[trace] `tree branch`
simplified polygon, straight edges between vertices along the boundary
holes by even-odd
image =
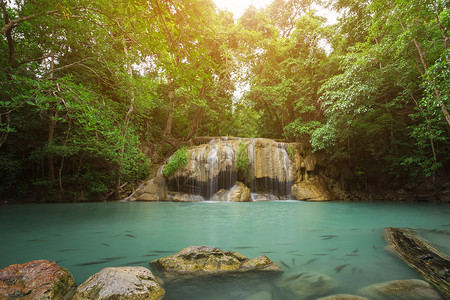
[[[12,30],[13,28],[18,26],[19,24],[34,18],[41,15],[48,14],[54,14],[60,11],[58,10],[52,10],[54,11],[49,11],[37,13],[32,15],[17,19],[6,22],[5,21],[6,24],[2,27],[1,32],[1,34],[5,35],[7,32]],[[2,1],[2,9],[4,5],[3,0]]]
[[[92,59],[89,57],[84,59],[83,59],[79,61],[66,65],[63,66],[58,68],[53,69],[52,72],[57,72],[65,70],[71,67],[82,63],[87,60]],[[50,73],[48,72],[47,72],[43,75],[46,76]]]

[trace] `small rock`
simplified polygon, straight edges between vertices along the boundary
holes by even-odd
[[[211,198],[210,200],[213,201],[229,201],[229,199],[230,191],[228,190],[221,189],[215,193]]]
[[[254,201],[275,201],[280,199],[276,196],[271,194],[251,194],[251,200]]]
[[[287,290],[294,294],[299,298],[296,299],[309,299],[314,297],[318,297],[322,296],[329,295],[336,291],[339,287],[336,281],[326,275],[314,272],[304,272],[292,275],[286,278],[281,278],[276,284],[281,288]]]
[[[203,197],[199,195],[190,194],[182,193],[169,193],[168,195],[168,199],[169,201],[178,202],[200,202],[205,201]]]
[[[57,299],[63,299],[70,294],[71,290],[75,288],[75,282],[71,273],[67,270],[61,267],[54,262],[45,260],[36,260],[22,264],[14,264],[0,270],[0,299],[40,299],[44,300]]]
[[[176,254],[150,262],[150,265],[156,268],[161,272],[165,279],[176,279],[182,276],[190,277],[198,277],[224,275],[232,275],[249,273],[268,274],[278,274],[283,272],[280,266],[273,262],[266,256],[260,256],[251,260],[247,257],[237,252],[231,251],[227,251],[207,246],[192,246],[182,250]]]
[[[355,295],[345,294],[335,294],[337,295],[332,295],[325,297],[318,298],[315,300],[370,300],[367,298]]]
[[[417,300],[423,299],[432,300],[443,300],[443,298],[433,289],[431,285],[426,282],[422,280],[414,279],[409,280],[399,280],[382,283],[369,286],[358,290],[358,294],[363,295],[373,300],[383,300],[387,299],[406,300]]]
[[[75,300],[85,300],[118,299],[124,300],[129,299],[138,300],[142,299],[157,300],[164,298],[165,292],[151,271],[143,267],[109,267],[102,270],[89,278],[82,284],[78,287],[72,299]]]

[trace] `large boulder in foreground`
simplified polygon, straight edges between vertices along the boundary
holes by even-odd
[[[229,200],[231,202],[247,202],[251,200],[250,197],[250,190],[246,185],[241,182],[236,182],[236,183],[232,188],[230,191]]]
[[[39,299],[43,300],[58,299],[65,299],[70,296],[70,292],[75,288],[75,282],[71,273],[67,270],[61,267],[54,262],[45,260],[36,260],[22,264],[14,264],[0,270],[0,299]]]
[[[422,280],[414,279],[409,280],[399,280],[382,283],[373,285],[360,289],[358,293],[367,297],[374,300],[384,300],[388,299],[405,300],[418,300],[422,299],[433,300],[443,300],[444,298],[440,296],[440,294],[435,291],[430,284]]]
[[[310,201],[327,201],[334,200],[333,196],[328,189],[325,180],[319,176],[304,181],[298,182],[293,185],[291,190],[292,194],[297,200]]]
[[[177,278],[207,277],[210,276],[246,274],[262,274],[266,275],[273,274],[279,274],[283,272],[280,266],[273,262],[266,256],[261,256],[251,259],[237,252],[231,251],[226,251],[208,246],[192,246],[182,250],[176,254],[150,262],[150,265],[158,269],[164,278],[169,280]]]
[[[329,295],[337,291],[339,287],[338,283],[327,275],[314,272],[301,272],[303,273],[294,274],[286,278],[282,278],[276,283],[279,287],[290,292],[296,296],[296,299],[312,299],[318,297]]]
[[[122,300],[129,299],[138,300],[142,299],[153,300],[164,299],[165,292],[151,271],[143,267],[109,267],[102,270],[89,278],[82,284],[78,287],[72,299],[75,300],[85,300],[118,299]]]

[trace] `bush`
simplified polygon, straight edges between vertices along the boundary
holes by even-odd
[[[184,146],[176,151],[172,158],[164,167],[162,171],[163,175],[166,177],[168,177],[174,174],[178,169],[186,167],[187,164],[189,159],[188,157],[187,148],[188,147]]]

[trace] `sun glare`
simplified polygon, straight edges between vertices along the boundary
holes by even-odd
[[[274,0],[213,0],[219,9],[231,11],[236,19],[240,18],[247,8],[252,5],[258,9],[263,8],[269,5]],[[327,18],[329,24],[333,24],[337,22],[337,16],[336,12],[331,11],[325,8],[316,6],[317,14]]]

